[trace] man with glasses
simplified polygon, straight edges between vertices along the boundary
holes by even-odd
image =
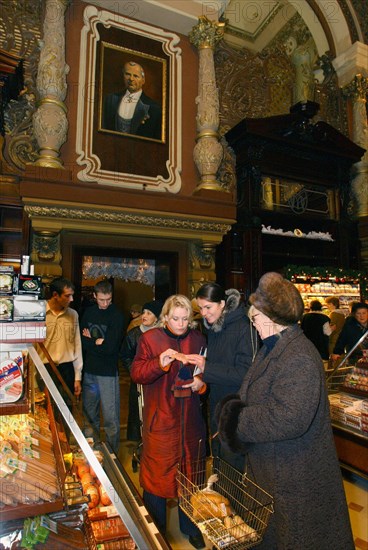
[[[119,353],[123,332],[123,315],[112,302],[112,284],[106,280],[101,280],[94,287],[94,297],[97,303],[86,310],[81,321],[82,343],[84,354],[83,399],[83,405],[84,413],[93,431],[94,438],[97,443],[100,437],[100,407],[102,411],[106,439],[116,454],[118,452],[120,439],[120,396],[118,367]],[[85,435],[92,435],[89,428],[85,428]]]

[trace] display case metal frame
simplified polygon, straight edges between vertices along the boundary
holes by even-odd
[[[120,463],[117,456],[107,444],[102,443],[102,451],[104,458],[104,467],[100,464],[77,422],[74,418],[33,345],[25,343],[23,348],[27,348],[37,370],[45,384],[64,420],[90,465],[93,469],[137,546],[141,550],[149,549],[154,550],[170,550],[171,548],[152,520],[132,482]]]

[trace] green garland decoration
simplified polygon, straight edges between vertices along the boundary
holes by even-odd
[[[360,284],[361,295],[364,300],[368,299],[368,272],[365,270],[357,270],[323,266],[305,266],[288,264],[284,268],[284,277],[290,280],[294,280],[298,277],[307,279],[318,278],[324,280],[333,279],[341,283],[354,281]]]

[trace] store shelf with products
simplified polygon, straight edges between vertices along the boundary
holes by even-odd
[[[327,297],[334,296],[338,298],[340,302],[340,308],[346,311],[347,316],[350,312],[350,307],[352,302],[356,301],[360,301],[361,297],[359,283],[351,281],[352,282],[343,282],[325,281],[318,279],[308,280],[297,277],[293,282],[301,294],[305,307],[309,308],[310,301],[315,300],[321,301],[322,305],[325,305],[325,300]]]
[[[362,336],[356,345],[334,369],[327,374],[327,385],[329,393],[330,409],[336,447],[340,462],[347,467],[363,475],[368,477],[368,329]],[[356,360],[351,360],[352,354],[361,348],[361,357]]]
[[[13,431],[18,435],[22,432],[28,444],[28,452],[33,457],[26,456],[35,480],[23,480],[21,457],[12,456],[15,477],[12,484],[9,475],[7,459],[1,459],[0,491],[2,524],[0,530],[0,546],[5,549],[13,547],[14,542],[30,544],[29,548],[45,547],[43,537],[47,537],[49,548],[80,548],[97,550],[99,544],[108,544],[131,550],[139,548],[170,550],[170,546],[159,532],[144,506],[140,496],[116,456],[107,444],[102,443],[97,450],[93,448],[93,442],[87,440],[82,433],[79,420],[72,415],[32,343],[12,344],[2,341],[2,349],[9,353],[18,348],[29,354],[31,366],[36,368],[39,376],[45,384],[44,392],[37,391],[33,393],[41,402],[37,403],[29,391],[29,412],[13,416],[3,415],[1,423],[2,436],[7,435],[11,438],[9,452],[13,453],[21,448],[20,439],[16,440]],[[46,440],[45,416],[49,422],[53,440]],[[34,530],[39,534],[39,538],[27,539],[29,529]],[[40,445],[36,445],[37,429],[40,433]],[[13,430],[16,420],[20,420],[18,428]],[[55,484],[50,473],[55,471]],[[6,422],[11,427],[5,432]],[[53,460],[52,466],[48,464],[48,460]],[[33,428],[28,435],[28,427]]]

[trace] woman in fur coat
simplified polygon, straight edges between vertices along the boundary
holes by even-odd
[[[234,451],[246,454],[249,472],[258,484],[274,497],[274,511],[262,542],[257,548],[266,550],[353,550],[354,546],[340,469],[336,453],[332,430],[322,361],[315,347],[306,337],[297,324],[303,313],[303,301],[295,286],[277,273],[267,273],[260,279],[258,288],[250,297],[251,306],[249,316],[264,342],[245,378],[238,395],[229,396],[218,406],[220,440]]]
[[[217,424],[214,417],[214,413],[217,403],[227,395],[238,392],[245,375],[250,367],[257,340],[257,336],[252,340],[250,323],[244,306],[240,301],[240,293],[235,289],[230,289],[225,292],[221,286],[215,283],[206,283],[198,291],[196,295],[197,303],[202,316],[207,336],[207,356],[190,356],[190,360],[203,372],[203,379],[209,386],[210,431],[213,436],[217,430]],[[241,456],[221,447],[217,437],[212,442],[212,452],[214,456],[219,456],[236,468],[242,471],[244,463]]]

